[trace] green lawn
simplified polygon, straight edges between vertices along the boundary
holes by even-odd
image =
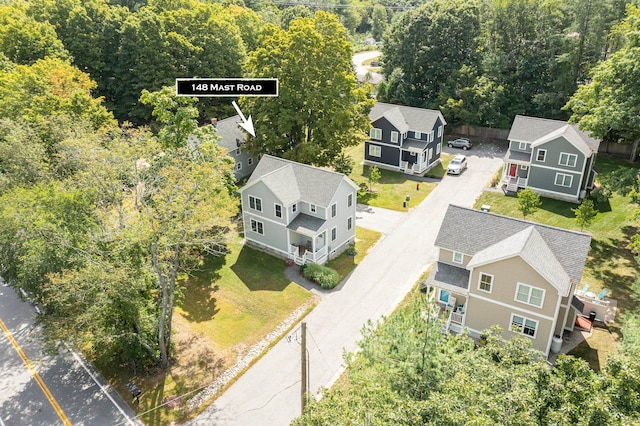
[[[380,169],[381,174],[381,178],[379,182],[373,186],[373,192],[367,192],[362,194],[358,193],[358,202],[363,204],[400,211],[407,211],[421,203],[433,189],[436,184],[428,182],[419,182],[419,190],[416,189],[417,182],[398,172]],[[364,143],[357,146],[349,148],[344,152],[353,159],[355,164],[352,172],[349,177],[358,185],[363,182],[368,184],[368,178],[371,167],[362,165],[364,157]],[[410,195],[410,200],[405,208],[403,204],[407,195]]]
[[[618,306],[615,323],[609,326],[607,332],[599,330],[587,341],[574,350],[572,354],[582,357],[588,361],[594,369],[598,369],[619,338],[619,329],[621,316],[624,312],[637,306],[632,296],[631,288],[640,269],[629,247],[631,237],[638,232],[638,222],[631,217],[632,211],[629,198],[614,194],[606,205],[595,206],[600,210],[592,224],[583,231],[592,234],[591,248],[584,269],[581,283],[576,288],[588,283],[590,291],[597,293],[604,288],[609,290],[608,296],[617,300]],[[576,204],[545,198],[541,198],[543,203],[539,210],[526,219],[562,228],[580,231],[580,227],[575,223],[575,216],[571,209],[575,208]],[[485,192],[476,200],[475,209],[484,204],[490,205],[492,212],[514,217],[522,218],[522,214],[517,209],[517,198],[493,192]],[[599,156],[596,165],[601,177],[618,168],[630,166],[625,161]]]
[[[229,252],[225,257],[207,259],[201,270],[185,282],[183,297],[176,304],[173,321],[175,330],[173,341],[175,348],[173,365],[167,373],[153,374],[135,379],[143,392],[140,398],[140,405],[131,405],[139,414],[181,395],[211,383],[217,376],[236,362],[250,347],[258,342],[281,323],[297,308],[314,299],[311,293],[286,279],[284,272],[286,266],[285,261],[243,246],[240,237],[236,236],[228,246]],[[146,424],[161,425],[184,419],[179,402],[145,414],[141,417]],[[128,395],[124,384],[133,378],[122,372],[107,371],[107,375],[122,395]]]
[[[356,227],[356,242],[355,246],[358,254],[354,257],[344,253],[327,263],[326,266],[336,270],[338,273],[341,281],[363,260],[369,250],[380,238],[382,234],[374,231],[358,227]]]

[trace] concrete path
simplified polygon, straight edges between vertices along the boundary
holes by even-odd
[[[369,320],[378,321],[382,316],[390,314],[407,293],[429,264],[435,260],[437,253],[434,242],[447,207],[450,203],[470,207],[485,185],[502,164],[502,152],[475,151],[466,153],[469,157],[469,169],[460,176],[446,177],[420,205],[406,215],[379,244],[375,246],[342,286],[330,294],[326,294],[318,305],[306,318],[308,334],[309,368],[309,391],[315,395],[320,388],[332,385],[342,372],[344,351],[356,351],[361,329]],[[198,425],[287,425],[301,413],[300,396],[300,333],[297,329],[278,343],[191,424]]]
[[[376,84],[383,80],[384,76],[381,74],[370,71],[370,67],[363,65],[363,62],[369,59],[375,58],[381,55],[382,53],[378,51],[367,51],[355,54],[352,58],[352,62],[355,68],[356,78],[361,82],[367,81],[372,84]],[[366,74],[369,73],[369,76]]]
[[[357,204],[356,209],[356,222],[357,226],[379,232],[385,234],[390,234],[396,227],[400,223],[407,217],[408,213],[361,204]]]

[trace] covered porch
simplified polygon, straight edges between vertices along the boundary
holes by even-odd
[[[436,303],[441,307],[440,311],[441,315],[445,320],[443,331],[446,332],[452,331],[457,333],[461,332],[465,324],[469,292],[468,288],[469,280],[469,271],[463,268],[458,267],[441,262],[436,262],[427,280],[421,284],[421,288],[427,291],[427,295],[433,288]]]
[[[288,232],[288,258],[298,265],[302,265],[311,262],[320,264],[324,264],[328,258],[327,229],[322,229],[326,221],[322,219],[301,213],[287,226]]]
[[[411,140],[407,140],[402,149],[400,165],[400,171],[409,174],[423,174],[429,167],[431,158],[428,157],[428,152],[425,148],[426,146],[424,141]]]
[[[501,186],[504,187],[506,192],[516,192],[520,189],[526,189],[528,182],[529,167],[531,160],[531,153],[515,151],[509,150],[505,158],[505,164],[503,168],[503,173],[501,181]]]

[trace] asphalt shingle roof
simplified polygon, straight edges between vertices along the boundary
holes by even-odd
[[[312,237],[316,235],[317,231],[322,228],[322,227],[326,221],[325,220],[302,213],[299,213],[296,217],[287,227],[287,228],[299,233],[310,236]]]
[[[287,160],[268,155],[263,155],[247,183],[247,187],[257,180],[262,180],[267,186],[286,206],[299,201],[305,201],[325,208],[329,206],[341,182],[345,179],[355,187],[357,187],[349,178],[342,174]]]
[[[396,125],[395,121],[399,121],[401,116],[408,130],[417,131],[425,133],[430,132],[433,128],[439,116],[444,126],[446,123],[440,111],[385,103],[379,102],[374,105],[368,117],[374,121],[384,116],[390,121],[399,129],[403,129]]]
[[[508,150],[506,155],[505,157],[505,161],[509,161],[509,160],[529,163],[531,160],[531,153],[513,150]]]
[[[221,139],[216,143],[230,151],[237,149],[241,144],[245,142],[245,134],[236,123],[241,121],[238,115],[236,115],[231,117],[221,120],[216,123],[216,133]]]
[[[557,228],[487,212],[451,205],[447,210],[435,243],[436,246],[474,256],[478,254],[485,256],[481,252],[493,246],[504,253],[521,238],[527,237],[532,247],[526,248],[520,253],[527,261],[540,267],[539,271],[555,282],[563,275],[557,270],[558,266],[575,282],[579,283],[590,246],[591,238],[589,234]],[[513,236],[532,227],[540,237],[532,237],[533,231],[523,233],[507,243],[499,244]],[[550,261],[551,256],[556,259],[557,263]],[[545,262],[549,262],[546,266],[542,266]]]
[[[464,289],[468,289],[470,271],[466,269],[441,262],[437,262],[429,275],[427,279],[427,284],[435,284],[440,287],[444,287],[443,284]]]
[[[532,143],[568,125],[574,131],[576,136],[594,152],[598,151],[600,140],[590,136],[588,132],[580,130],[576,124],[569,124],[563,121],[517,115],[514,120],[508,138],[511,141],[519,141]],[[575,140],[573,135],[571,135],[571,141],[573,144]]]

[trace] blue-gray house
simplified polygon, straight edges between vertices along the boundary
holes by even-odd
[[[562,121],[517,115],[513,123],[508,138],[510,143],[503,170],[502,184],[507,192],[515,192],[519,189],[530,188],[541,195],[566,201],[577,202],[585,197],[588,190],[593,188],[596,173],[594,166],[600,142],[573,124]]]
[[[242,121],[238,115],[237,115],[218,121],[212,119],[212,124],[216,129],[217,135],[221,138],[217,143],[228,150],[228,155],[235,160],[234,173],[236,181],[239,181],[250,176],[258,164],[259,156],[254,155],[243,149],[243,145],[246,140],[246,133],[237,124]]]
[[[369,134],[370,138],[365,143],[364,164],[411,174],[422,174],[439,163],[444,131],[445,121],[440,111],[377,102],[369,114],[372,124]]]

